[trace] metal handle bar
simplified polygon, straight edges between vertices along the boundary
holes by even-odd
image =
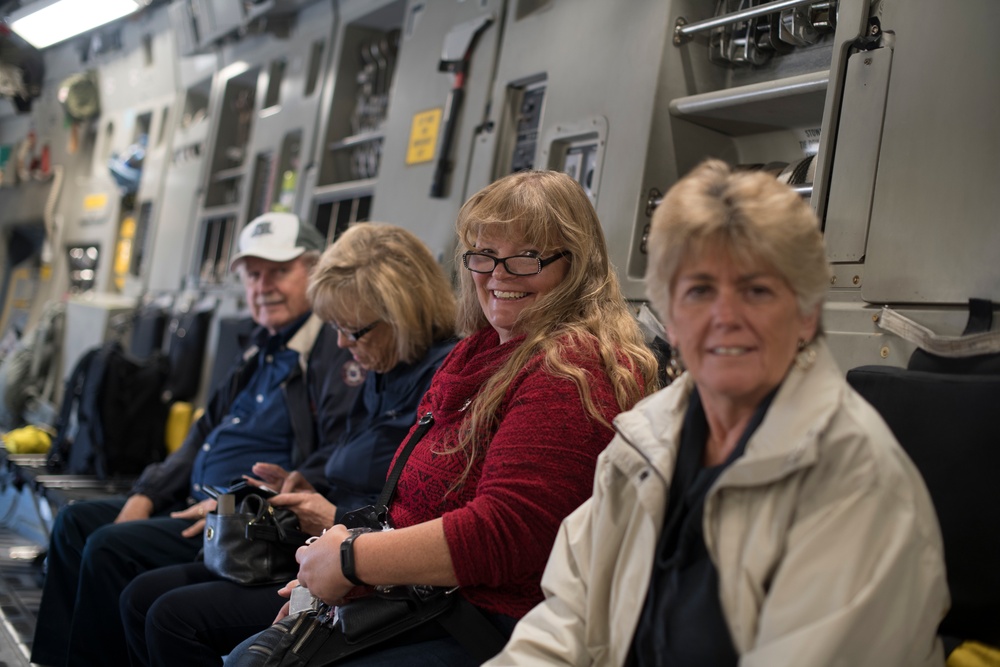
[[[647,196],[645,213],[647,217],[651,217],[654,211],[663,201],[664,195],[658,188],[652,188],[649,192]],[[813,191],[814,185],[810,183],[805,184],[789,186],[798,194],[804,198],[810,198]]]
[[[673,43],[679,46],[690,40],[697,33],[732,24],[749,19],[770,14],[787,9],[795,8],[806,5],[819,4],[821,0],[775,0],[775,1],[709,19],[688,24],[682,16],[677,19],[674,30]]]

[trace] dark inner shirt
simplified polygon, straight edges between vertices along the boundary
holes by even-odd
[[[737,665],[738,659],[721,607],[717,569],[707,553],[703,532],[703,510],[707,492],[725,469],[744,453],[747,441],[760,424],[777,390],[775,389],[759,405],[734,450],[722,464],[709,467],[703,465],[705,445],[709,434],[706,416],[697,390],[693,390],[682,428],[678,456],[670,488],[664,524],[656,549],[650,585],[633,640],[627,663],[630,667],[720,667]]]

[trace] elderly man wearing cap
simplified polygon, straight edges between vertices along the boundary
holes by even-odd
[[[346,416],[365,375],[348,351],[337,348],[336,333],[311,314],[306,293],[310,272],[324,245],[320,233],[291,214],[271,212],[254,219],[243,229],[231,267],[242,279],[251,316],[259,327],[227,380],[216,389],[203,415],[192,427],[182,447],[162,462],[147,466],[127,497],[76,502],[60,511],[53,526],[45,582],[33,643],[32,662],[43,665],[128,665],[125,641],[119,614],[119,595],[131,580],[143,572],[168,565],[193,562],[201,547],[205,514],[216,506],[203,489],[228,486],[263,460],[292,470],[322,443],[335,441],[344,428]]]

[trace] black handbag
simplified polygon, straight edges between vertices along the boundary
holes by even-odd
[[[482,662],[496,654],[504,645],[505,639],[480,612],[450,589],[444,590],[430,587],[398,586],[387,591],[355,600],[336,608],[321,603],[318,609],[287,617],[258,635],[248,654],[266,654],[265,667],[323,667],[332,665],[365,649],[377,646],[405,633],[420,633],[415,641],[443,636],[443,632],[430,622],[437,620],[447,629],[444,619],[453,616],[458,609],[476,614],[487,635],[462,634],[459,638],[467,649]]]
[[[308,536],[298,529],[298,519],[292,511],[273,507],[264,497],[256,493],[248,493],[243,498],[237,511],[233,513],[210,512],[206,517],[203,554],[206,567],[217,576],[244,585],[283,583],[295,578],[299,568],[295,558],[295,550],[304,544]]]
[[[482,613],[457,593],[458,587],[410,586],[375,587],[374,593],[335,607],[322,603],[316,608],[288,617],[260,634],[250,650],[268,654],[265,667],[320,667],[333,664],[361,650],[378,645],[404,633],[415,632],[434,621],[451,634],[481,663],[499,652],[507,640]],[[429,412],[418,421],[418,427],[407,441],[399,455],[376,504],[345,513],[342,523],[349,528],[367,528],[377,531],[391,528],[388,509],[404,464],[415,446],[433,424],[433,415]]]

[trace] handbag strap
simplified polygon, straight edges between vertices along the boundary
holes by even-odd
[[[387,479],[375,506],[380,522],[385,523],[387,518],[388,507],[395,492],[398,481],[406,462],[417,443],[421,440],[434,423],[433,413],[429,411],[419,419],[417,426],[402,448]]]
[[[254,515],[246,524],[246,535],[248,539],[253,540],[259,539],[298,547],[305,543],[309,535],[293,527],[283,525],[276,515],[274,508],[267,499],[255,493],[251,493],[244,498],[240,506],[240,513]]]
[[[470,603],[453,589],[447,595],[454,595],[455,603],[442,615],[437,616],[436,620],[451,635],[479,662],[483,662],[499,653],[506,643],[506,638],[489,620],[482,611]],[[379,520],[385,524],[387,516],[387,510],[406,462],[415,446],[431,427],[434,422],[433,412],[428,411],[419,421],[417,427],[405,444],[396,460],[376,505]]]
[[[454,605],[447,611],[434,620],[471,654],[478,664],[483,663],[500,653],[508,640],[488,618],[483,611],[455,592],[457,599]]]

